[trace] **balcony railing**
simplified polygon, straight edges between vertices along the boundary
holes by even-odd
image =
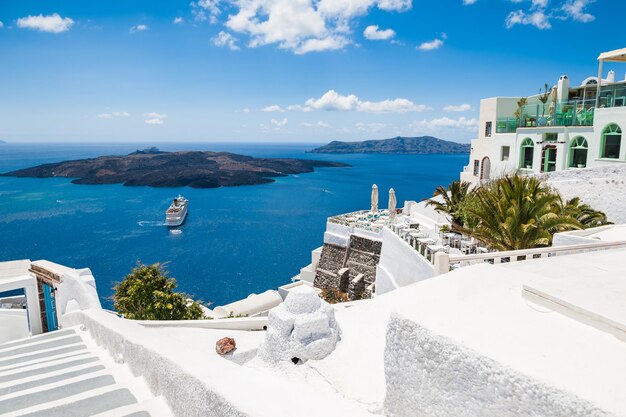
[[[497,119],[496,128],[496,133],[514,133],[518,128],[529,127],[583,126],[589,126],[593,125],[594,115],[596,102],[594,98],[591,100],[573,100],[559,104],[535,102],[522,106],[520,118],[510,117]]]
[[[604,250],[626,248],[626,241],[616,241],[614,242],[603,242],[562,246],[547,247],[521,250],[492,252],[482,254],[460,255],[452,255],[445,253],[436,253],[434,261],[434,275],[439,275],[459,268],[476,264],[485,263],[495,264],[524,261],[541,258],[576,254]]]

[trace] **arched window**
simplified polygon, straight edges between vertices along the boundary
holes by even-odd
[[[532,169],[533,165],[534,145],[533,141],[529,138],[525,138],[522,142],[520,152],[520,168],[525,169]]]
[[[620,155],[621,141],[622,133],[621,129],[618,125],[614,124],[610,124],[606,126],[602,133],[601,142],[601,152],[600,157],[603,158],[618,159]]]
[[[571,141],[570,148],[570,160],[569,167],[575,167],[582,168],[586,167],[587,160],[588,146],[587,140],[581,136],[577,136]]]

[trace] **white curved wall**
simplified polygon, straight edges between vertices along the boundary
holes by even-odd
[[[324,236],[324,243],[343,247],[347,247],[349,239],[352,234],[366,238],[380,240],[381,238],[381,233],[368,230],[356,227],[351,227],[334,223],[327,222],[326,229]]]
[[[27,311],[24,309],[0,309],[0,344],[10,341],[25,338],[29,336],[29,329],[27,315]]]
[[[404,286],[412,284],[428,278],[433,277],[434,267],[398,236],[389,229],[383,228],[383,241],[380,260],[376,272],[376,295],[380,295]]]
[[[385,373],[387,390],[384,407],[384,415],[392,417],[437,416],[492,417],[548,416],[586,417],[610,415],[590,403],[541,381],[522,374],[472,350],[453,340],[437,335],[414,321],[394,313],[390,318],[387,333],[387,342],[385,350]]]

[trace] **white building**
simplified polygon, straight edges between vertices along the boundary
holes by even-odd
[[[545,93],[524,97],[497,97],[480,100],[479,137],[471,141],[471,154],[469,164],[460,175],[462,180],[476,182],[518,171],[526,174],[622,164],[626,162],[626,145],[622,144],[622,130],[626,128],[626,79],[616,81],[614,72],[610,71],[606,78],[601,79],[603,62],[626,62],[626,48],[603,53],[598,57],[599,65],[598,77],[589,77],[576,86],[570,85],[570,79],[564,74],[555,86],[546,88]]]

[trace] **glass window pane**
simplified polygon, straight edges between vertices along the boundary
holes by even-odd
[[[615,159],[619,158],[620,150],[621,138],[621,134],[613,134],[607,133],[609,134],[605,134],[604,140],[603,158],[611,158]]]

